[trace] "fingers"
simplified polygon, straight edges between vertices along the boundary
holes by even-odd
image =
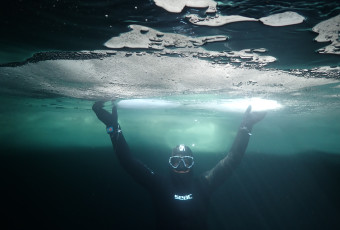
[[[104,109],[104,105],[105,101],[98,101],[93,104],[92,108],[96,115],[99,120],[101,121],[108,127],[112,126],[116,127],[118,124],[118,120],[117,109],[115,105],[113,103],[112,114],[108,112],[108,111]]]
[[[260,121],[266,116],[267,112],[264,111],[260,112],[252,112],[251,109],[252,109],[251,105],[249,105],[245,113],[244,118],[242,124],[243,125],[249,128],[252,128],[253,126],[254,125]]]
[[[249,122],[251,126],[252,126],[259,122],[263,119],[264,119],[264,118],[267,113],[268,112],[252,112],[249,116],[248,120],[248,124]]]
[[[249,115],[251,111],[252,107],[253,106],[249,105],[246,110],[245,112],[245,116]]]
[[[92,109],[93,110],[95,111],[103,108],[105,101],[97,101],[93,104]]]

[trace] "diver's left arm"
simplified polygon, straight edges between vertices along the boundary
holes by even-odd
[[[232,146],[229,152],[225,158],[220,161],[214,168],[206,172],[203,176],[206,181],[211,189],[215,188],[222,184],[232,173],[235,168],[239,165],[246,151],[253,127],[255,124],[263,119],[266,113],[264,112],[251,112],[251,106],[249,106],[246,111],[244,117]]]
[[[115,153],[119,161],[122,166],[136,181],[144,186],[151,188],[155,183],[158,178],[153,171],[140,161],[135,158],[130,152],[129,146],[125,139],[120,127],[118,123],[118,115],[116,106],[113,102],[112,113],[110,113],[103,108],[104,104],[104,101],[98,101],[94,103],[92,108],[96,115],[98,119],[106,125],[106,129],[110,137],[113,147]]]

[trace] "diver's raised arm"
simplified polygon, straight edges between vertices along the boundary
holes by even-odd
[[[104,101],[96,101],[92,107],[93,110],[97,116],[99,120],[103,122],[106,126],[106,130],[109,135],[115,152],[117,156],[120,163],[127,172],[136,180],[140,183],[145,185],[149,182],[148,178],[154,176],[154,172],[151,170],[141,162],[133,157],[130,152],[129,147],[124,137],[118,122],[118,118],[117,107],[113,102],[112,113],[109,112],[103,108]]]
[[[92,107],[92,108],[96,115],[99,120],[106,125],[106,130],[110,137],[115,151],[117,151],[118,143],[122,141],[125,142],[125,140],[121,132],[120,125],[119,127],[118,120],[118,115],[116,106],[113,102],[112,112],[111,114],[106,110],[103,108],[105,101],[96,101]],[[127,148],[125,151],[128,150]]]
[[[239,165],[243,157],[247,147],[251,134],[252,129],[255,124],[263,119],[266,114],[265,112],[251,112],[251,106],[248,107],[244,115],[244,117],[237,134],[230,150],[225,158],[220,161],[214,168],[208,171],[204,174],[204,178],[207,180],[208,184],[212,189],[218,186],[224,182],[231,174],[235,168]]]
[[[251,112],[252,107],[250,106],[249,105],[244,115],[244,117],[232,146],[227,156],[228,159],[230,159],[230,164],[234,169],[239,164],[246,150],[251,134],[254,125],[265,117],[266,113],[267,112]]]

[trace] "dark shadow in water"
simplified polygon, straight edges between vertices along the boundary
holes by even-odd
[[[7,224],[12,229],[26,229],[31,227],[38,229],[153,229],[154,218],[151,200],[148,194],[123,171],[112,152],[112,148],[104,148],[79,149],[37,150],[5,150],[0,157],[1,183],[1,215],[4,221],[2,225]],[[230,179],[214,194],[211,204],[209,223],[212,229],[335,229],[339,227],[340,209],[340,155],[314,151],[310,152],[286,155],[261,154],[248,152],[241,165]],[[215,164],[221,156],[202,154],[196,157],[196,173],[202,172]],[[166,163],[165,155],[154,158],[148,150],[140,156],[151,166],[161,168],[160,164]],[[161,173],[166,173],[167,166],[165,166]]]

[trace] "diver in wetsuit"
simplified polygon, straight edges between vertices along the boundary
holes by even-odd
[[[229,152],[225,158],[218,162],[216,166],[198,177],[194,177],[192,169],[194,164],[194,158],[192,152],[188,146],[182,145],[178,145],[173,150],[169,162],[170,173],[169,177],[160,175],[150,169],[131,155],[129,148],[118,123],[117,107],[113,104],[112,115],[102,107],[105,102],[95,102],[92,108],[97,116],[106,126],[107,132],[111,139],[114,150],[121,164],[128,173],[140,184],[150,192],[156,212],[157,229],[162,230],[172,229],[199,230],[207,229],[206,219],[210,197],[215,189],[225,181],[230,176],[242,159],[248,144],[253,126],[264,118],[265,112],[251,112],[251,105],[247,108],[242,122],[232,146]]]

